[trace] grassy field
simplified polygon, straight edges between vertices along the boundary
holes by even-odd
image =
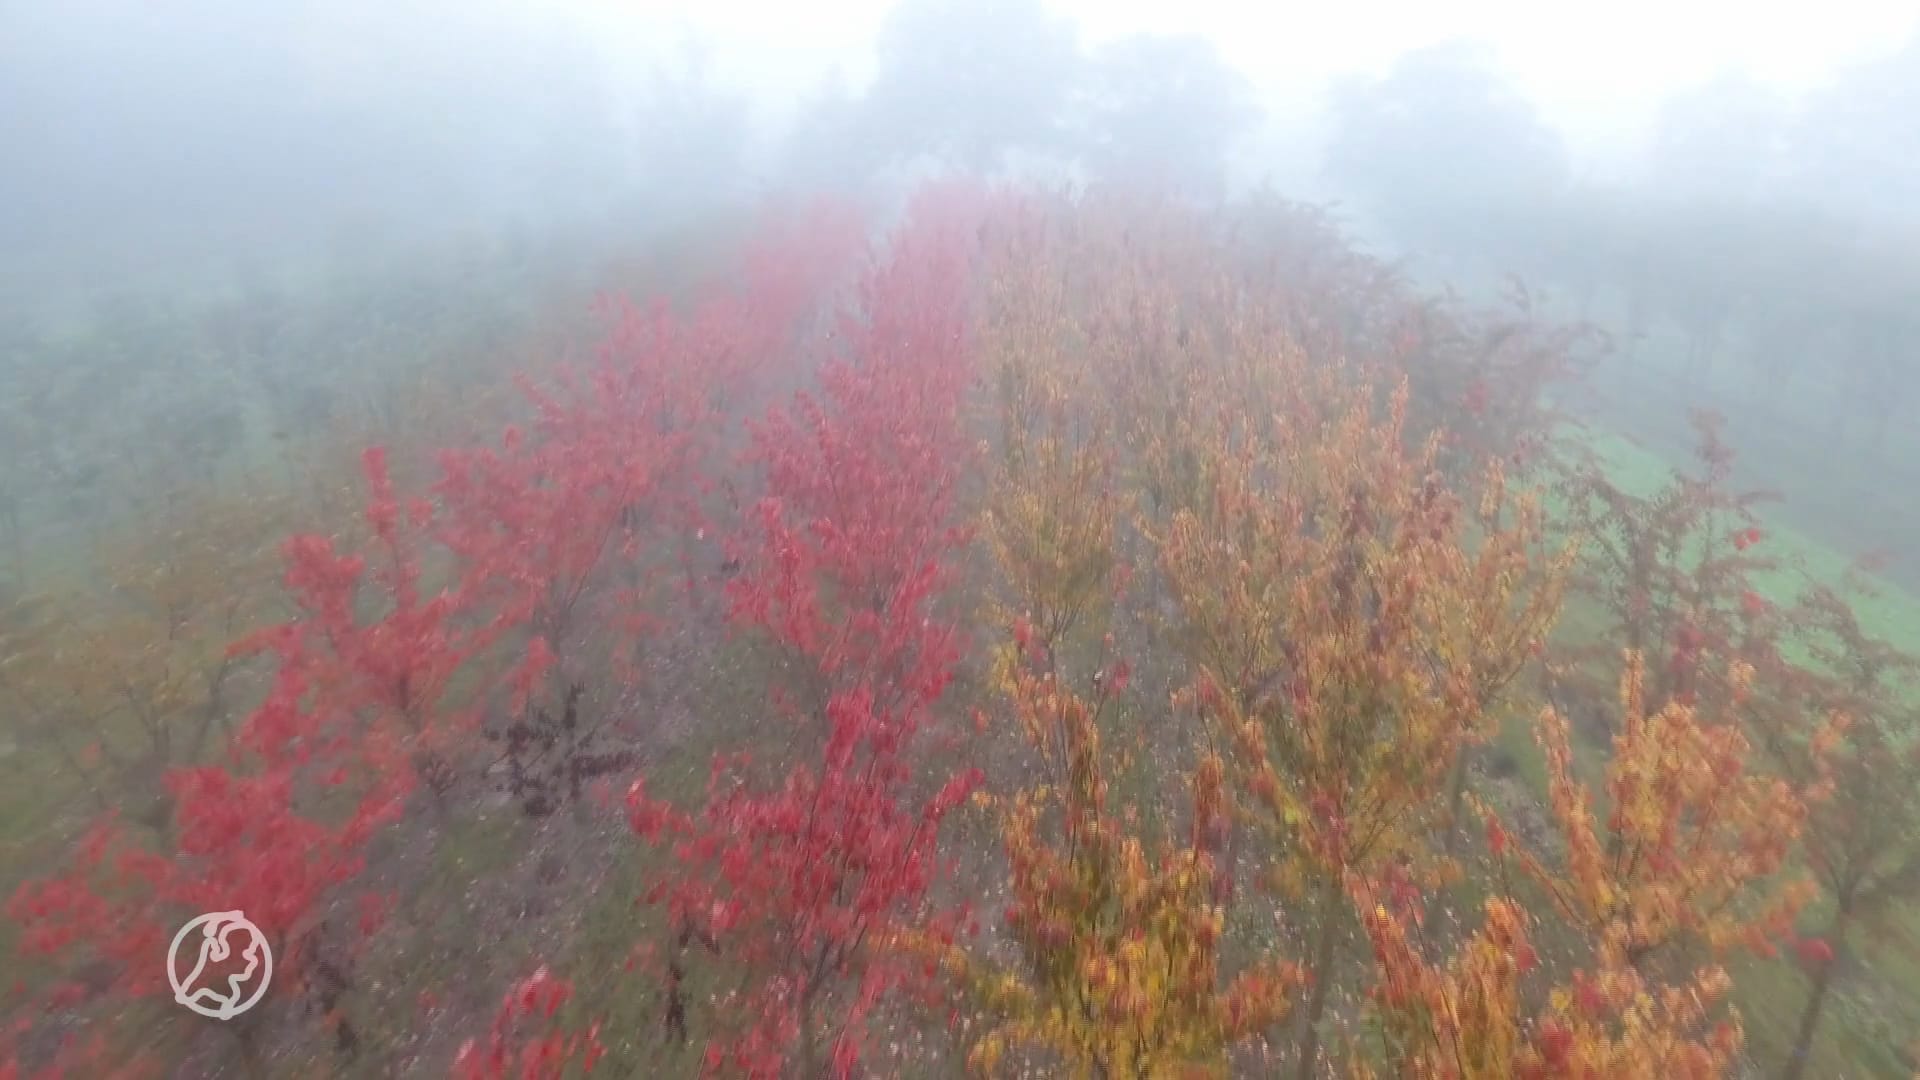
[[[1766,552],[1780,564],[1757,578],[1756,584],[1772,601],[1789,600],[1805,579],[1837,585],[1856,559],[1794,525],[1786,506],[1775,512],[1765,513]],[[1672,476],[1674,465],[1669,459],[1627,438],[1603,429],[1589,429],[1582,436],[1617,483],[1633,494],[1647,494],[1663,486]],[[1857,599],[1855,606],[1863,629],[1909,651],[1920,651],[1920,596],[1894,582],[1878,580],[1874,594]]]

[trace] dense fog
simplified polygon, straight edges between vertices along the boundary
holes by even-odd
[[[1612,335],[1626,370],[1677,380],[1720,403],[1742,402],[1762,460],[1791,432],[1768,475],[1818,502],[1816,472],[1861,477],[1850,499],[1865,505],[1878,485],[1916,481],[1902,421],[1920,404],[1920,381],[1912,378],[1920,187],[1920,49],[1910,17],[1876,9],[1844,10],[1812,27],[1800,16],[1700,11],[1569,16],[1565,26],[1473,8],[1450,20],[1383,9],[1301,22],[1199,8],[1188,15],[1075,10],[1030,2],[849,4],[839,20],[729,6],[190,2],[165,5],[89,0],[7,9],[0,115],[9,166],[0,177],[0,303],[10,340],[219,303],[223,297],[496,245],[611,257],[701,218],[783,193],[903,191],[913,178],[951,169],[1052,184],[1143,183],[1201,201],[1259,188],[1332,207],[1348,228],[1425,279],[1491,295],[1514,274],[1568,317],[1591,319]],[[1677,410],[1634,408],[1626,423],[1647,438],[1683,429]],[[1920,531],[1892,507],[1859,537],[1876,548]],[[28,387],[58,375],[16,348],[10,362]]]
[[[1091,33],[1073,8],[1020,2],[852,4],[811,33],[793,16],[747,9],[628,5],[290,3],[270,6],[203,0],[165,6],[89,0],[9,7],[0,102],[9,150],[3,224],[12,302],[63,281],[96,290],[114,276],[258,262],[407,237],[545,227],[619,212],[629,222],[682,215],[703,201],[797,187],[860,188],[914,165],[1087,180],[1150,180],[1205,198],[1272,180],[1289,196],[1341,200],[1406,249],[1444,251],[1485,225],[1502,261],[1530,268],[1551,256],[1504,251],[1544,217],[1619,237],[1613,219],[1676,221],[1778,250],[1788,230],[1803,245],[1914,224],[1914,45],[1898,14],[1838,11],[1825,35],[1785,17],[1752,15],[1753,27],[1625,10],[1583,55],[1574,14],[1551,56],[1527,55],[1539,23],[1468,8],[1455,22],[1428,16],[1400,30],[1389,8],[1291,25],[1275,16],[1221,32],[1180,28],[1177,15],[1101,13]],[[1799,33],[1811,52],[1789,67],[1778,54]],[[1189,21],[1219,27],[1219,12],[1202,7]],[[1687,63],[1686,33],[1703,39]]]
[[[1213,0],[858,0],[820,5],[637,0],[0,0],[0,789],[0,898],[43,878],[96,812],[174,843],[185,772],[212,760],[268,706],[324,692],[331,668],[279,695],[293,636],[227,646],[272,619],[364,619],[352,601],[287,616],[279,541],[419,524],[462,497],[509,520],[565,483],[446,449],[485,442],[507,459],[569,423],[591,429],[631,386],[546,381],[561,362],[660,351],[707,375],[759,346],[794,363],[764,385],[705,390],[580,439],[576,454],[701,416],[659,460],[743,454],[789,430],[760,417],[881,321],[887,281],[849,286],[850,251],[911,232],[917,200],[954,178],[1032,197],[1001,232],[967,239],[1034,259],[981,292],[1058,304],[1032,355],[1101,350],[1227,355],[1284,322],[1282,353],[1333,371],[1360,354],[1407,364],[1415,412],[1464,401],[1446,451],[1531,470],[1541,444],[1608,463],[1644,504],[1570,467],[1548,501],[1555,529],[1592,526],[1569,508],[1599,490],[1658,531],[1701,506],[1712,529],[1760,507],[1797,554],[1765,569],[1785,594],[1817,579],[1875,590],[1863,623],[1811,601],[1791,610],[1848,646],[1807,646],[1834,667],[1868,656],[1849,708],[1914,714],[1876,680],[1920,663],[1864,646],[1866,623],[1920,640],[1920,14],[1898,3],[1838,2],[1795,11],[1711,0],[1586,5],[1356,3],[1316,12]],[[626,822],[595,834],[582,790],[698,741],[693,700],[723,712],[785,665],[751,653],[737,676],[684,676],[735,642],[694,582],[734,604],[754,566],[701,524],[624,567],[541,584],[604,613],[681,572],[686,586],[661,608],[696,629],[635,663],[672,687],[648,699],[579,679],[537,708],[535,651],[459,715],[490,740],[478,754],[408,744],[397,839],[363,857],[391,892],[456,907],[504,880],[571,899],[488,896],[514,927],[481,921],[405,943],[456,968],[472,941],[620,953],[540,921],[612,880],[565,875],[625,873]],[[505,961],[417,1036],[393,1015],[404,976],[367,976],[360,955],[302,974],[318,1015],[359,1008],[334,1054],[284,1012],[232,1045],[143,1015],[184,1075],[375,1074],[433,1072],[491,1012]],[[1846,896],[1832,922],[1841,957],[1763,981],[1749,1074],[1845,1065],[1876,1076],[1920,1065],[1918,970],[1872,968]],[[20,1045],[0,1036],[0,1073],[63,1056],[85,1009],[117,1009],[110,963],[87,961],[19,984]],[[1538,818],[1546,767],[1475,732],[1448,746],[1453,815],[1474,772]],[[678,529],[710,502],[733,524],[778,520],[779,506],[744,498],[765,462],[651,510],[609,510],[609,530]],[[477,526],[424,569],[394,553],[381,603],[413,616],[420,574],[479,572],[492,527]],[[1118,631],[1161,698],[1188,707],[1199,691],[1154,625]],[[1920,848],[1876,862],[1908,965]],[[557,646],[572,627],[542,597],[513,626],[433,673],[450,697],[454,670],[516,633]],[[1658,559],[1719,573],[1691,536],[1620,562],[1643,612]],[[582,771],[531,798],[517,753],[542,738]],[[63,904],[110,924],[121,909],[55,891],[9,908],[21,927]],[[1062,390],[1049,408],[1091,415],[1066,444],[1153,402],[1078,401]],[[688,1041],[678,959],[659,993],[646,1022]],[[293,924],[347,925],[331,878]],[[318,555],[289,543],[285,589],[316,588]],[[916,340],[929,366],[962,339],[958,315]],[[1742,587],[1721,599],[1755,619],[1787,601]],[[381,501],[389,445],[400,484],[430,499]],[[1343,1023],[1364,1013],[1357,994],[1314,1002]],[[1101,702],[1132,676],[1124,663],[1095,672]],[[1339,1049],[1311,1032],[1297,1076]],[[514,803],[540,833],[494,833]],[[1249,710],[1279,698],[1277,676],[1247,690]],[[574,643],[553,670],[600,672]],[[0,930],[0,971],[31,937]],[[958,502],[1001,487],[946,477]],[[682,928],[678,954],[720,946]],[[1514,671],[1546,653],[1521,634]],[[1843,1007],[1821,1020],[1831,970]],[[855,431],[884,442],[888,413]],[[1673,653],[1693,662],[1694,626]]]

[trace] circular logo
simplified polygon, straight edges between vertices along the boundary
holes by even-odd
[[[168,952],[168,977],[177,1002],[196,1013],[217,1020],[229,1020],[255,1006],[265,994],[272,976],[273,955],[265,935],[239,911],[205,913],[189,921],[175,934]]]

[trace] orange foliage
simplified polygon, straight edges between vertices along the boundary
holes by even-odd
[[[1225,921],[1211,847],[1226,821],[1223,763],[1215,756],[1203,757],[1193,779],[1194,821],[1188,842],[1154,859],[1108,808],[1109,763],[1102,753],[1099,727],[1102,710],[1125,688],[1124,668],[1114,668],[1091,703],[1061,685],[1055,676],[1028,666],[1013,674],[1012,705],[1021,729],[1040,758],[1046,782],[1013,795],[1000,809],[1012,877],[1005,927],[1021,948],[1024,972],[1005,971],[978,953],[952,946],[942,952],[946,968],[989,1013],[988,1027],[969,1055],[974,1068],[991,1072],[1011,1047],[1046,1050],[1074,1077],[1225,1075],[1227,1049],[1270,1027],[1285,1016],[1298,975],[1292,964],[1269,957],[1221,985],[1221,939]]]
[[[1241,750],[1236,759],[1254,804],[1289,845],[1290,877],[1337,882],[1346,871],[1424,853],[1423,818],[1461,746],[1482,733],[1489,701],[1516,673],[1556,610],[1555,568],[1540,582],[1529,581],[1527,552],[1539,526],[1530,511],[1508,532],[1498,527],[1498,488],[1489,489],[1480,556],[1469,553],[1460,503],[1433,471],[1436,442],[1405,450],[1405,388],[1377,422],[1367,387],[1338,387],[1325,424],[1282,424],[1272,453],[1247,452],[1230,457],[1207,514],[1177,514],[1163,545],[1163,564],[1181,602],[1191,650],[1201,669],[1198,691],[1206,710]]]
[[[1577,779],[1565,720],[1551,708],[1543,712],[1537,735],[1548,760],[1550,808],[1566,842],[1565,868],[1555,871],[1528,855],[1523,863],[1546,886],[1563,915],[1604,945],[1604,967],[1641,969],[1648,955],[1684,938],[1702,941],[1717,953],[1741,944],[1766,954],[1791,931],[1793,917],[1815,893],[1811,881],[1783,875],[1806,816],[1806,799],[1822,798],[1830,778],[1801,793],[1780,778],[1753,770],[1748,738],[1734,718],[1711,719],[1697,707],[1673,703],[1650,713],[1644,699],[1643,670],[1638,656],[1629,653],[1620,688],[1622,715],[1605,781],[1608,804],[1604,825],[1596,821],[1589,790]],[[1735,703],[1742,701],[1751,670],[1735,665]]]
[[[1593,974],[1576,973],[1570,983],[1553,988],[1543,1008],[1530,1009],[1521,983],[1539,961],[1527,934],[1532,920],[1509,898],[1496,896],[1485,902],[1483,924],[1443,967],[1427,963],[1407,924],[1380,904],[1367,905],[1366,889],[1357,890],[1380,978],[1373,997],[1390,1076],[1439,1080],[1544,1080],[1561,1077],[1589,1080],[1632,1080],[1653,1076],[1701,1080],[1726,1074],[1738,1060],[1743,1038],[1737,1020],[1718,1015],[1731,985],[1723,970],[1709,967],[1678,987],[1652,984],[1630,967],[1602,967]],[[1349,1069],[1356,1080],[1381,1075],[1364,1059]]]

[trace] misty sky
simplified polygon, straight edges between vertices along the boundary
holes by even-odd
[[[27,147],[0,177],[0,232],[21,274],[43,279],[48,253],[81,258],[89,244],[125,263],[123,229],[170,233],[175,249],[255,248],[296,234],[289,207],[325,234],[347,219],[376,230],[439,213],[463,226],[532,207],[542,213],[613,201],[629,147],[652,146],[645,167],[663,189],[692,190],[698,183],[661,166],[685,161],[697,173],[700,134],[747,130],[740,145],[775,147],[837,69],[847,92],[863,90],[890,0],[273,0],[0,0],[0,143]],[[1889,55],[1913,36],[1920,11],[1914,0],[1841,0],[1775,7],[1738,0],[1595,0],[1576,6],[1528,0],[1362,0],[1302,6],[1232,0],[1041,0],[1075,23],[1084,47],[1140,32],[1203,34],[1259,91],[1268,126],[1239,141],[1236,180],[1272,179],[1294,197],[1332,199],[1342,194],[1318,185],[1334,87],[1342,76],[1383,76],[1403,53],[1452,40],[1473,40],[1562,137],[1576,178],[1597,182],[1633,175],[1660,104],[1674,93],[1737,72],[1796,96],[1837,71]],[[684,75],[690,45],[705,58],[705,76],[684,99],[661,92],[661,66]],[[1898,140],[1870,141],[1855,158],[1906,154]],[[741,92],[757,117],[731,112]]]
[[[1535,0],[1367,0],[1295,5],[1229,0],[1043,0],[1050,9],[1075,20],[1087,45],[1136,31],[1201,32],[1254,81],[1279,125],[1320,109],[1330,77],[1382,73],[1405,51],[1459,37],[1489,43],[1500,67],[1568,139],[1577,156],[1604,157],[1632,145],[1660,97],[1735,69],[1794,94],[1844,65],[1873,59],[1898,47],[1920,23],[1920,7],[1911,0],[1826,0],[1822,3],[1754,4],[1746,0],[1592,0],[1577,4]],[[537,60],[540,84],[569,75],[568,49],[581,46],[599,51],[610,84],[643,82],[653,61],[679,59],[688,40],[701,40],[718,80],[753,93],[758,104],[776,114],[816,89],[825,73],[837,67],[855,88],[871,69],[871,47],[889,0],[450,0],[331,0],[274,6],[243,0],[195,0],[200,18],[182,18],[171,5],[114,0],[73,0],[41,8],[0,0],[0,61],[7,57],[8,24],[17,18],[63,38],[85,37],[127,53],[100,55],[88,81],[109,79],[121,60],[183,49],[219,50],[219,25],[293,19],[306,78],[336,100],[364,94],[376,111],[385,97],[443,74],[452,94],[499,85],[528,60],[503,53],[553,43]]]
[[[1048,0],[1050,9],[1075,18],[1089,43],[1135,31],[1204,32],[1282,108],[1290,95],[1305,93],[1343,72],[1381,73],[1404,51],[1453,38],[1473,38],[1492,44],[1504,68],[1551,121],[1591,152],[1611,149],[1648,115],[1659,96],[1736,68],[1791,92],[1817,85],[1829,71],[1894,50],[1920,22],[1913,0],[1849,0],[1773,5],[1737,0],[1613,0],[1572,4],[1523,0],[1348,0],[1344,3],[1292,5],[1225,0]],[[584,0],[609,42],[659,40],[663,27],[691,27],[714,41],[716,72],[779,95],[803,89],[822,71],[838,63],[853,80],[862,77],[871,40],[887,0],[829,0],[801,5],[782,0]]]

